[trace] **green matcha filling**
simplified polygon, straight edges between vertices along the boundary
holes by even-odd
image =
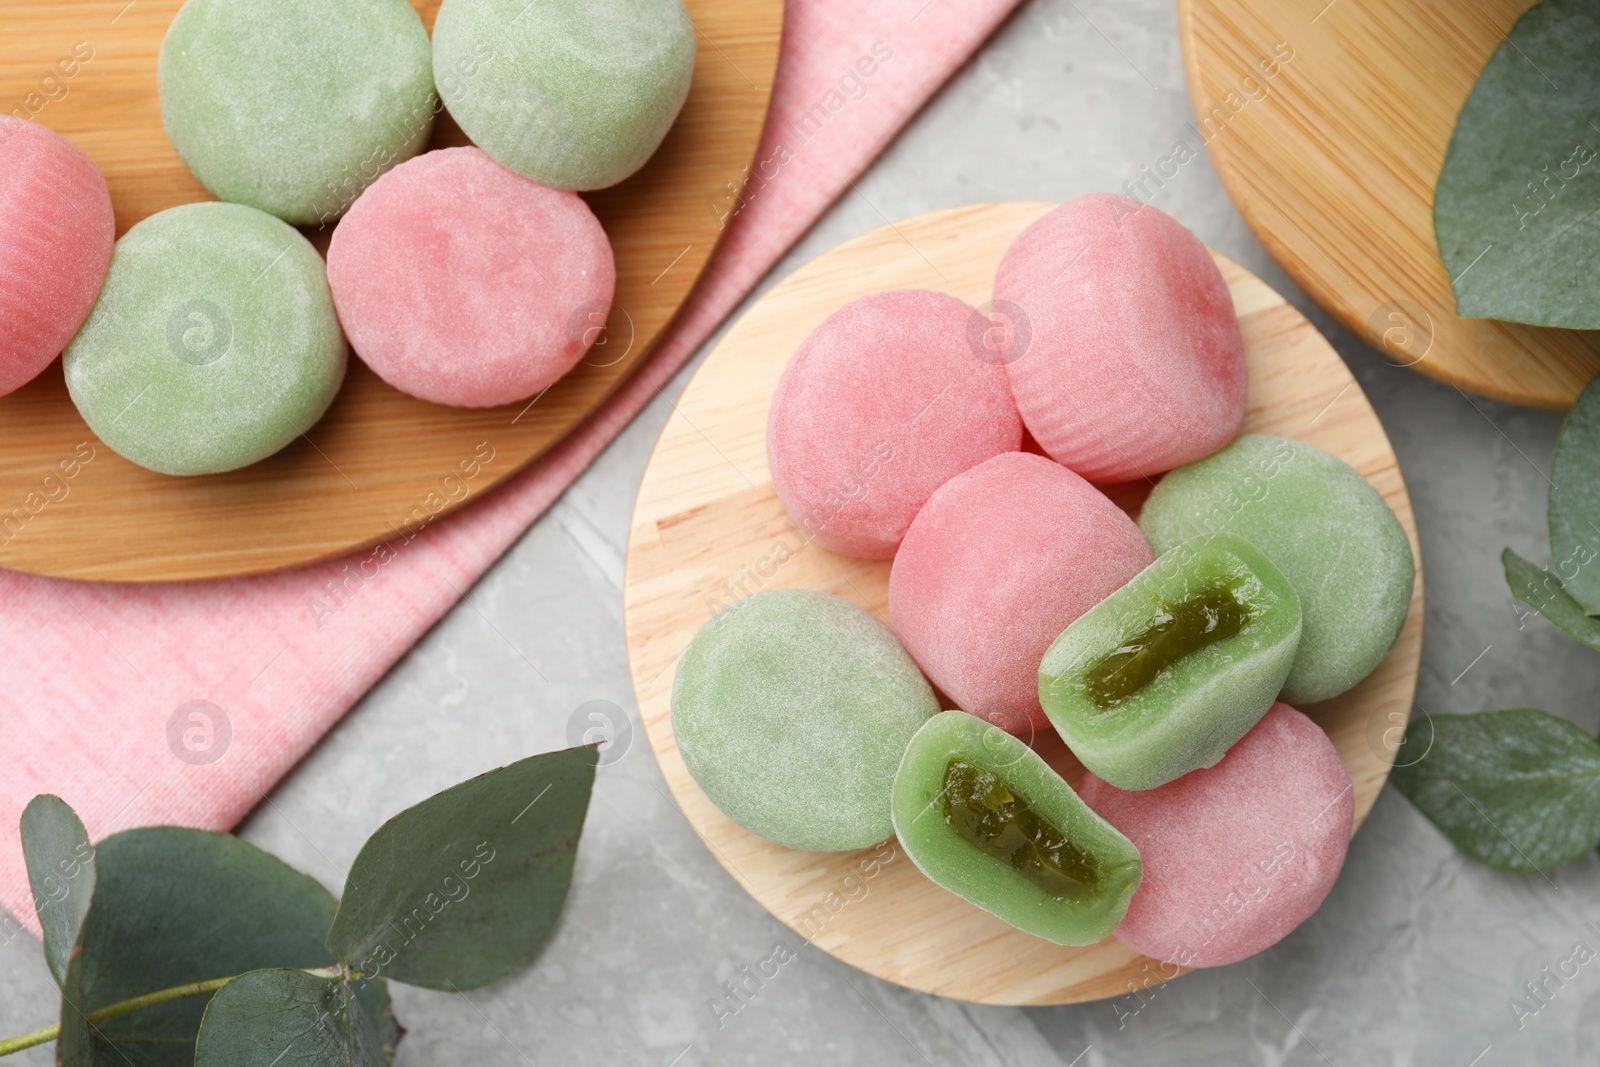
[[[966,841],[1005,862],[1055,898],[1086,898],[1099,892],[1103,881],[1100,859],[1072,843],[1061,831],[1038,814],[1026,800],[1012,793],[997,776],[961,759],[951,759],[946,767],[943,792],[944,819]]]
[[[1164,604],[1154,624],[1111,654],[1087,673],[1087,692],[1092,701],[1101,709],[1112,710],[1133,696],[1184,657],[1239,634],[1252,618],[1250,609],[1239,600],[1228,585],[1219,583],[1176,605]]]

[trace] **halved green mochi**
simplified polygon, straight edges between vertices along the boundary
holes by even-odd
[[[1106,938],[1122,919],[1143,875],[1139,853],[1129,840],[1085,804],[1070,786],[1022,741],[966,712],[946,711],[928,720],[910,741],[894,781],[892,811],[895,830],[910,859],[935,883],[1025,932],[1062,945],[1089,945]]]
[[[1053,726],[1083,764],[1102,779],[1125,790],[1153,789],[1198,768],[1213,766],[1269,710],[1295,660],[1302,627],[1301,605],[1293,585],[1265,555],[1240,537],[1221,533],[1196,537],[1167,552],[1121,588],[1074,621],[1048,649],[1040,665],[1040,700]]]

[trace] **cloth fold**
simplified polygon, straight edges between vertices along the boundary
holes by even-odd
[[[0,571],[4,658],[0,673],[0,729],[8,750],[0,768],[0,906],[37,931],[17,831],[21,811],[36,793],[55,792],[75,807],[94,840],[128,827],[161,823],[223,830],[233,827],[570,484],[693,354],[756,284],[1005,17],[1018,0],[789,0],[771,110],[745,189],[728,197],[723,240],[684,308],[651,357],[609,401],[551,451],[475,504],[430,526],[415,536],[313,567],[265,576],[176,585],[122,585],[73,582]]]

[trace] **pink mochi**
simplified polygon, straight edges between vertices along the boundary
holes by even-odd
[[[776,490],[792,519],[806,535],[832,551],[865,558],[891,558],[919,510],[945,481],[984,461],[1019,448],[1023,431],[1004,370],[975,356],[965,334],[975,309],[955,297],[929,290],[896,290],[867,295],[834,312],[806,338],[787,366],[775,392],[767,429],[768,461]]]
[[[961,708],[1008,731],[1023,734],[1048,725],[1038,698],[1038,669],[1045,650],[1070,623],[1153,562],[1151,551],[1131,518],[1079,475],[1043,456],[1014,452],[996,457],[952,479],[934,493],[909,528],[891,569],[889,596],[891,617],[903,644],[933,682]]]
[[[1204,244],[1179,222],[1153,207],[1113,194],[1088,194],[1054,209],[1023,231],[1003,256],[994,285],[994,307],[1012,318],[1015,353],[1002,354],[1024,424],[1049,455],[1094,482],[1118,482],[1146,478],[1217,451],[1238,435],[1245,409],[1247,377],[1241,334],[1228,287]]]
[[[512,173],[475,147],[461,147],[427,153],[394,167],[362,194],[336,228],[328,252],[328,277],[339,318],[354,350],[379,377],[403,392],[437,403],[465,407],[490,407],[525,400],[554,383],[580,360],[605,323],[614,292],[615,270],[611,246],[598,220],[576,193],[553,190]]]
[[[107,185],[96,165],[69,141],[45,127],[9,116],[0,116],[0,395],[10,393],[32,379],[54,359],[78,331],[95,304],[107,273],[115,235],[113,210]]]
[[[1084,800],[1139,847],[1145,875],[1115,936],[1140,953],[1184,966],[1205,967],[1234,963],[1274,945],[1314,913],[1330,891],[1343,864],[1353,825],[1353,785],[1332,742],[1314,722],[1281,701],[1213,767],[1194,771],[1155,790],[1123,792],[1089,773],[1079,793]]]

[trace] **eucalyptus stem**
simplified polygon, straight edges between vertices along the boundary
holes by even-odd
[[[56,1039],[59,1035],[59,1023],[22,1035],[0,1041],[0,1056],[5,1056]]]
[[[239,977],[237,975],[181,985],[135,997],[94,1010],[85,1016],[86,1021],[91,1025],[163,1003],[214,992]],[[56,1024],[8,1039],[0,1040],[0,1057],[58,1039],[60,1034],[60,1025]],[[325,978],[340,978],[347,973],[339,966],[321,968],[303,969],[304,973]]]

